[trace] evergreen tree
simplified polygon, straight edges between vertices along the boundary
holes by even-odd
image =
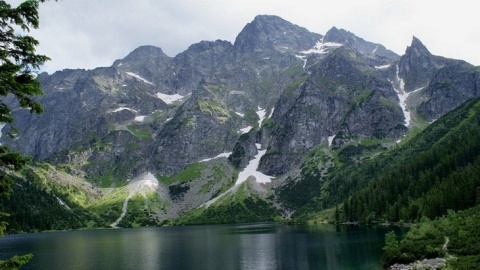
[[[36,79],[36,72],[49,58],[44,55],[36,54],[36,46],[40,43],[35,39],[27,34],[33,29],[39,28],[39,13],[38,15],[39,2],[43,2],[46,0],[28,0],[22,3],[17,7],[13,7],[4,1],[0,1],[0,116],[0,124],[8,124],[12,125],[10,136],[15,136],[16,130],[13,125],[12,109],[10,104],[7,100],[16,100],[19,107],[28,109],[33,113],[41,113],[43,110],[41,105],[34,100],[33,96],[42,94],[39,83]],[[11,151],[7,146],[0,145],[0,196],[10,196],[12,181],[11,172],[20,170],[24,166],[28,159],[17,153]],[[0,269],[16,269],[27,262],[31,258],[31,254],[22,256],[16,256],[6,261],[0,261]],[[7,224],[2,220],[0,223],[0,236],[2,235]],[[3,217],[8,214],[2,214]]]

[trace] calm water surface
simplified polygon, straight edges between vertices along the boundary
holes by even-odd
[[[0,260],[18,254],[33,253],[34,257],[30,263],[22,269],[173,269],[326,269],[381,269],[380,262],[385,233],[392,229],[351,226],[317,225],[313,226],[290,226],[271,223],[215,225],[176,227],[74,231],[33,234],[11,235],[0,238]]]

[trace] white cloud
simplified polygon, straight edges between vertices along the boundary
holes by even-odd
[[[362,1],[348,0],[317,2],[306,0],[289,1],[285,0],[273,1],[259,0],[230,1],[214,0],[166,0],[162,1],[146,0],[131,1],[125,0],[84,0],[80,1],[71,0],[67,1],[50,1],[40,4],[40,29],[32,33],[41,43],[38,51],[49,56],[53,59],[43,67],[50,72],[65,68],[93,68],[99,66],[109,66],[117,59],[122,58],[139,46],[144,45],[154,45],[160,47],[168,56],[173,56],[187,49],[189,45],[200,41],[221,39],[234,42],[236,36],[246,24],[259,14],[277,15],[291,22],[304,27],[313,32],[324,34],[333,26],[345,29],[369,41],[380,43],[399,54],[403,54],[415,34],[432,53],[452,58],[463,59],[473,64],[480,65],[480,55],[477,48],[480,43],[479,20],[476,12],[475,1],[461,0],[454,2],[426,0],[366,0]],[[18,4],[21,0],[11,0],[12,5]]]

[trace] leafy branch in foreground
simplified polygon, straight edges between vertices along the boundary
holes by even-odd
[[[28,109],[33,113],[42,113],[43,109],[40,103],[34,100],[34,96],[42,94],[39,83],[36,79],[36,71],[49,59],[46,55],[36,54],[36,47],[39,43],[36,39],[28,35],[31,29],[39,28],[39,16],[38,11],[39,3],[46,0],[26,0],[16,7],[14,7],[4,1],[0,1],[0,124],[10,123],[11,129],[8,135],[13,137],[17,131],[13,125],[12,107],[18,107]],[[2,145],[0,149],[0,196],[10,196],[12,183],[11,173],[20,170],[29,159],[17,153],[13,152],[7,147]],[[29,261],[33,255],[16,256],[6,261],[0,261],[0,269],[17,269]],[[0,235],[2,235],[7,225],[5,221],[0,221]],[[2,218],[9,215],[1,214]],[[11,103],[15,100],[18,104]]]

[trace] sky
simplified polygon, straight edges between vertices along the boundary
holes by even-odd
[[[41,42],[36,52],[49,56],[52,60],[43,65],[42,70],[50,73],[67,68],[78,68],[91,69],[102,66],[109,66],[117,59],[123,58],[136,48],[143,45],[153,45],[161,48],[167,55],[172,57],[185,50],[192,44],[205,40],[211,41],[219,39],[233,42],[244,26],[260,14],[275,15],[311,31],[323,35],[332,27],[343,28],[368,41],[379,43],[400,55],[404,54],[406,48],[410,45],[413,36],[419,38],[432,54],[463,60],[475,65],[480,65],[480,17],[474,0],[441,1],[435,0],[338,0],[332,1],[296,0],[244,0],[240,1],[226,0],[61,0],[55,1],[51,0],[40,4],[40,28],[29,33]],[[5,0],[14,7],[22,0]]]

